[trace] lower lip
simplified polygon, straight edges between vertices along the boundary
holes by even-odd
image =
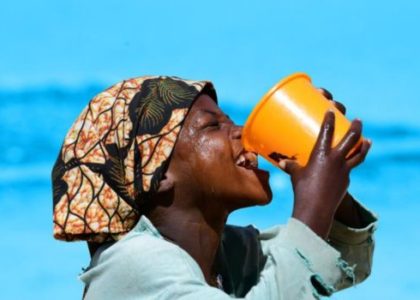
[[[251,171],[257,174],[257,176],[262,176],[267,177],[269,176],[269,172],[265,170],[260,169],[255,167],[246,167],[238,166],[238,167],[246,170]]]

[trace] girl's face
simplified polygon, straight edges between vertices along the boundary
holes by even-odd
[[[202,94],[194,103],[186,119],[177,141],[168,171],[175,173],[176,184],[187,185],[190,192],[194,193],[204,200],[211,199],[219,202],[230,211],[238,208],[255,205],[263,205],[271,202],[272,194],[268,181],[269,172],[257,168],[257,156],[253,153],[245,151],[241,143],[242,127],[234,124],[220,109],[210,96]]]

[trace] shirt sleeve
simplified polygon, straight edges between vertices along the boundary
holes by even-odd
[[[275,248],[280,246],[289,249],[289,251],[299,257],[306,268],[306,275],[301,279],[306,280],[312,291],[315,297],[324,296],[329,296],[334,292],[354,285],[362,281],[369,276],[371,270],[374,245],[373,233],[376,227],[376,218],[374,214],[369,211],[356,201],[360,215],[363,217],[364,223],[362,228],[352,228],[334,220],[330,234],[326,242],[304,224],[298,220],[291,218],[286,226],[276,226],[272,228],[261,232],[260,237],[264,254],[268,254]],[[294,265],[288,264],[286,268],[293,269]]]
[[[370,211],[357,201],[355,201],[356,208],[362,221],[362,226],[359,228],[353,228],[337,221],[334,221],[328,240],[329,244],[341,253],[341,265],[346,272],[352,276],[343,277],[343,280],[336,283],[335,288],[339,290],[346,288],[361,282],[367,278],[371,274],[374,246],[374,234],[377,224],[377,217]]]

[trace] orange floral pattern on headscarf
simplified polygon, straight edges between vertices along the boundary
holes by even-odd
[[[68,241],[79,240],[98,242],[118,239],[132,228],[139,219],[139,207],[153,195],[166,169],[173,149],[185,118],[193,102],[204,89],[216,100],[216,95],[211,83],[204,81],[188,81],[173,77],[140,77],[121,82],[107,89],[92,99],[73,124],[66,136],[52,172],[54,209],[53,216],[55,238]]]

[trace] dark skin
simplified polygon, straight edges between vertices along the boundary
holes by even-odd
[[[145,209],[144,213],[167,240],[178,245],[193,257],[200,267],[208,284],[216,286],[213,266],[223,230],[228,216],[234,210],[248,206],[263,205],[270,203],[272,195],[268,180],[269,176],[268,172],[255,168],[246,168],[238,164],[238,158],[244,150],[241,141],[242,127],[235,125],[220,109],[210,96],[202,94],[194,103],[186,119],[173,152],[168,169],[150,206]],[[331,148],[331,140],[334,130],[333,113],[327,113],[316,145],[306,167],[301,167],[292,161],[284,160],[278,165],[290,175],[294,191],[294,207],[292,216],[304,223],[323,239],[328,236],[334,218],[350,226],[357,227],[361,226],[361,221],[355,212],[353,200],[347,193],[350,171],[365,159],[371,143],[365,140],[358,152],[350,158],[346,159],[346,155],[355,144],[361,133],[361,121],[354,120],[347,134],[336,148]],[[328,97],[325,90],[320,91]],[[341,103],[335,105],[340,109]]]
[[[162,235],[188,252],[200,266],[207,281],[210,285],[215,285],[213,270],[213,264],[227,217],[233,211],[242,207],[268,204],[271,200],[272,196],[268,181],[269,174],[264,171],[255,171],[246,169],[235,164],[236,159],[243,149],[241,142],[242,127],[236,125],[224,114],[213,100],[207,95],[201,95],[195,102],[186,119],[173,153],[165,178],[161,181],[156,198],[152,201],[154,205],[146,214]]]
[[[362,122],[357,119],[352,122],[349,131],[335,148],[331,145],[334,132],[334,116],[333,112],[327,112],[324,119],[318,139],[306,166],[302,167],[290,160],[281,161],[278,165],[291,176],[295,199],[292,216],[304,223],[325,240],[328,236],[334,219],[352,227],[357,228],[362,226],[362,221],[357,212],[353,198],[348,194],[347,189],[350,182],[349,177],[351,170],[363,162],[371,146],[371,140],[364,140],[357,153],[346,159],[349,153],[359,140],[362,130]],[[346,108],[339,102],[334,101],[334,105],[344,114]],[[319,91],[327,98],[332,100],[332,94],[323,89]]]
[[[339,221],[353,228],[360,228],[365,225],[361,219],[355,203],[353,199],[347,191],[345,196],[339,205],[335,214],[334,219]],[[326,89],[320,88],[319,91],[328,99],[332,101],[334,105],[339,111],[345,115],[346,111],[346,107],[342,103],[337,101],[333,99],[333,95]],[[371,140],[366,140],[364,144],[361,145],[366,148],[361,152],[362,156],[359,164],[363,162],[371,146]]]

